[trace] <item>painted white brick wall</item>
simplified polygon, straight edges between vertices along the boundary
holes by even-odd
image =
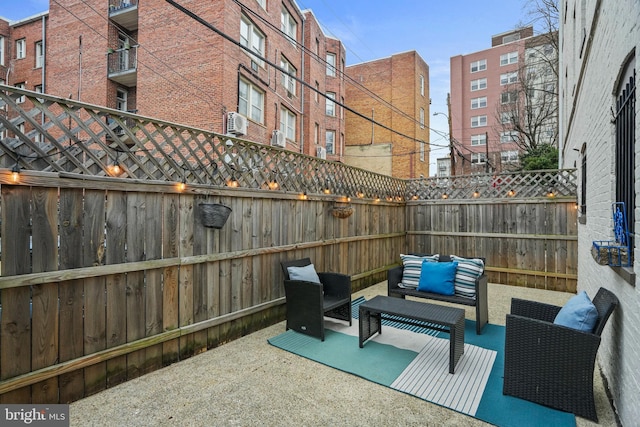
[[[572,167],[578,150],[586,143],[587,161],[587,223],[579,226],[578,235],[579,244],[578,289],[587,291],[590,296],[594,296],[599,287],[606,287],[617,295],[621,304],[610,320],[604,332],[598,356],[599,363],[609,384],[621,422],[626,426],[638,426],[640,418],[640,288],[639,283],[630,284],[609,267],[599,265],[591,258],[590,251],[593,240],[613,240],[611,203],[615,201],[615,177],[614,172],[615,138],[612,118],[617,80],[626,61],[635,47],[635,69],[640,69],[640,0],[561,0],[561,81],[560,85],[561,133],[565,163],[562,167]],[[636,91],[636,162],[635,183],[638,205],[640,200],[640,117],[637,88]],[[636,208],[636,239],[634,272],[640,277],[640,209]],[[592,36],[590,48],[580,52],[585,29],[587,43]]]

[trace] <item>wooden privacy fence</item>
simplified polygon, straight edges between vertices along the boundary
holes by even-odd
[[[285,298],[279,261],[309,256],[320,270],[351,274],[355,290],[386,279],[386,270],[398,263],[400,252],[454,253],[463,256],[485,256],[491,282],[575,291],[577,259],[575,170],[567,170],[403,180],[261,144],[119,111],[0,85],[0,216],[0,403],[52,403],[73,401],[184,358],[283,319]],[[202,225],[200,203],[219,202],[233,209],[221,230]]]

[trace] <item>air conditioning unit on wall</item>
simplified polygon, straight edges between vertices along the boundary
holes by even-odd
[[[247,131],[247,119],[242,115],[236,112],[229,112],[227,115],[227,132],[232,134],[239,135],[245,135]]]
[[[283,132],[279,130],[274,130],[272,135],[271,144],[272,146],[276,146],[284,148],[286,147],[286,138],[284,132]]]
[[[316,156],[321,159],[326,159],[326,148],[324,147],[319,146],[318,148],[317,146],[317,152]]]

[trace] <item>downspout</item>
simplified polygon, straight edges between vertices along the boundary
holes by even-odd
[[[305,140],[304,133],[304,102],[306,89],[304,85],[300,85],[300,91],[301,95],[300,100],[301,105],[300,106],[301,115],[300,126],[300,152],[304,155],[304,144]],[[304,81],[305,71],[305,62],[304,58],[305,50],[305,23],[305,17],[301,14],[302,18],[301,29],[301,38],[302,42],[301,55],[301,77]]]

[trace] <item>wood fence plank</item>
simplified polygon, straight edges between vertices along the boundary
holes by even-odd
[[[209,289],[207,279],[207,263],[196,265],[193,266],[193,301],[194,323],[208,319],[208,297]],[[194,200],[194,216],[193,255],[207,254],[207,242],[209,230],[204,227],[199,212],[201,203],[210,203],[206,196],[196,196]],[[193,333],[194,345],[194,351],[196,354],[207,349],[208,341],[208,332],[205,330]]]
[[[162,259],[163,201],[162,194],[145,194],[145,201],[146,205],[144,229],[145,239],[145,260]],[[162,286],[162,269],[151,269],[145,271],[145,336],[149,337],[161,333],[163,329],[162,312],[163,295]],[[144,374],[162,368],[162,343],[146,348],[145,357]]]
[[[179,268],[176,266],[168,267],[163,270],[162,317],[162,322],[163,331],[169,331],[179,327]],[[180,196],[175,194],[166,194],[163,200],[163,232],[162,236],[163,242],[162,248],[163,252],[163,258],[171,258],[179,256],[179,243],[180,237],[179,218],[179,202]],[[179,339],[174,339],[163,343],[163,365],[167,365],[175,362],[179,360]]]
[[[144,272],[128,272],[126,280],[126,318],[127,342],[132,342],[145,336],[145,293]],[[127,207],[126,212],[127,218],[126,253],[128,262],[140,261],[144,259],[144,224],[146,216],[146,201],[143,193],[129,192],[127,196]],[[145,360],[145,350],[138,350],[127,355],[127,380],[139,377],[143,372]]]
[[[179,252],[181,257],[193,255],[194,229],[194,201],[193,196],[184,194],[180,196],[180,201],[178,218],[180,231],[179,248]],[[178,296],[179,308],[179,325],[184,326],[194,324],[194,312],[193,265],[182,265],[179,270],[179,292]],[[181,359],[191,357],[194,353],[194,338],[192,334],[180,338],[180,348],[179,353]]]

